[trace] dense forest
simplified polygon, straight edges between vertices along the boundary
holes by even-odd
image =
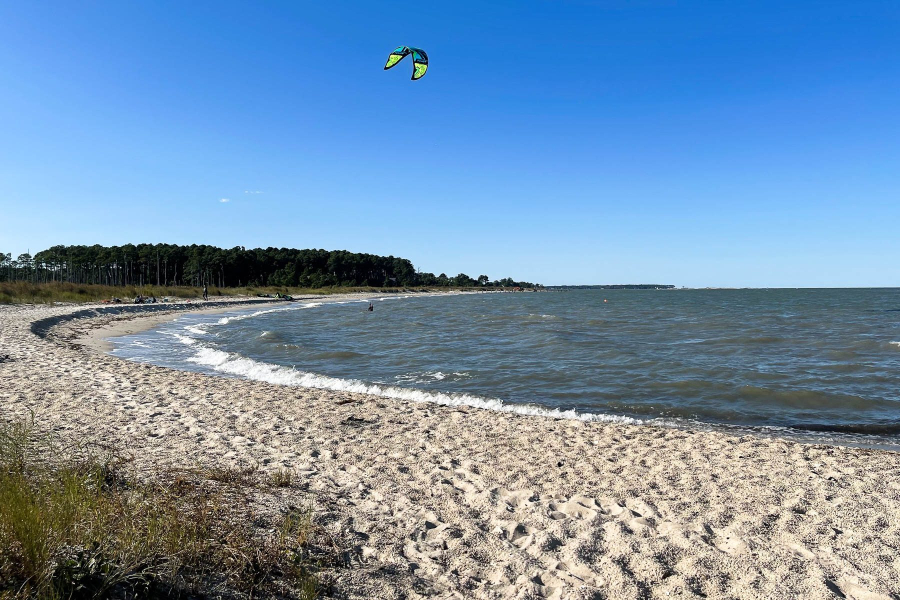
[[[281,286],[314,288],[338,286],[411,287],[536,287],[531,282],[516,282],[510,278],[491,281],[485,274],[473,279],[462,273],[452,277],[417,271],[408,259],[357,253],[316,249],[265,248],[247,249],[243,247],[224,249],[206,245],[129,244],[121,246],[55,246],[34,255],[22,254],[14,259],[11,254],[0,252],[0,281],[61,282],[110,285],[214,286],[225,287]]]

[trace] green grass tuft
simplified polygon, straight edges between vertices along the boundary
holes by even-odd
[[[140,294],[146,297],[154,296],[158,299],[165,297],[196,300],[202,298],[202,288],[193,287],[137,286],[113,286],[54,282],[46,283],[33,283],[25,281],[0,282],[0,304],[46,304],[55,302],[70,303],[97,302],[117,297],[127,304]],[[363,292],[388,294],[464,290],[472,291],[473,288],[424,288],[344,287],[336,286],[323,288],[273,287],[249,287],[221,288],[209,286],[208,290],[210,301],[222,296],[256,296],[260,294],[287,294],[295,297],[304,296],[323,296],[335,294],[358,293]]]
[[[273,487],[290,487],[293,482],[293,472],[289,469],[279,469],[268,475],[268,483]]]
[[[37,434],[31,421],[0,424],[0,599],[25,598],[51,599],[66,598],[205,596],[315,598],[321,586],[317,574],[323,565],[335,564],[335,549],[321,551],[315,541],[325,533],[313,523],[311,508],[290,510],[273,521],[257,512],[251,497],[258,490],[255,469],[220,469],[215,477],[203,472],[167,472],[147,482],[125,478],[123,462],[113,454],[94,447],[66,446],[51,437]]]

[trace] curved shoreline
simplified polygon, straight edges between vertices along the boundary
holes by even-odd
[[[889,598],[900,584],[900,454],[710,432],[563,420],[406,402],[360,394],[278,386],[128,362],[75,344],[99,327],[135,316],[130,314],[71,317],[86,307],[0,307],[0,356],[11,355],[0,366],[0,412],[4,419],[34,411],[49,430],[117,445],[134,453],[136,468],[151,470],[158,464],[255,463],[266,469],[290,469],[303,484],[298,497],[314,493],[317,514],[348,549],[352,568],[335,573],[337,590],[346,598],[426,597],[495,598],[522,597],[656,597],[825,598],[838,589],[848,598]],[[69,316],[37,336],[34,323]]]
[[[52,327],[73,319],[109,315],[122,316],[122,318],[108,323],[78,339],[76,343],[100,352],[109,352],[112,348],[111,339],[147,331],[188,312],[202,312],[206,314],[224,313],[239,310],[243,307],[263,305],[290,307],[294,302],[314,300],[324,303],[354,300],[363,301],[370,299],[403,295],[366,292],[360,293],[307,296],[299,296],[290,301],[266,298],[225,297],[216,301],[167,303],[146,305],[105,305],[98,308],[85,310],[61,317],[46,319],[36,322],[31,329],[38,335],[45,335]],[[446,292],[453,295],[457,292]]]
[[[181,366],[151,360],[129,359],[141,363],[217,376],[234,377],[289,387],[300,387],[324,391],[361,393],[400,401],[432,403],[445,406],[465,406],[477,409],[550,418],[572,419],[588,422],[603,422],[698,431],[713,431],[736,436],[748,435],[779,438],[798,443],[857,447],[900,452],[900,436],[833,428],[805,428],[801,426],[726,423],[675,418],[629,415],[558,408],[537,403],[508,402],[491,395],[481,395],[462,392],[442,391],[373,382],[368,380],[336,377],[318,372],[298,371],[294,368],[250,358],[240,353],[212,350],[210,355],[201,360],[196,356]],[[291,302],[245,300],[175,306],[160,315],[142,315],[138,306],[132,307],[133,318],[111,322],[76,342],[101,352],[110,352],[113,348],[110,340],[146,331],[177,318],[185,309],[210,314],[234,312],[244,305],[273,304],[290,310]],[[403,296],[399,294],[368,294],[297,297],[302,309],[304,301],[315,300],[316,305]]]
[[[106,314],[124,317],[92,330],[83,337],[78,339],[76,343],[100,352],[107,352],[112,349],[111,339],[150,330],[164,323],[175,319],[190,309],[207,313],[226,312],[245,305],[274,304],[283,304],[279,301],[242,301],[224,301],[200,304],[188,304],[180,303],[143,306],[135,305],[121,307],[126,310],[114,310],[120,307],[110,307]],[[47,331],[56,326],[71,319],[62,320],[53,318],[48,319],[49,323],[41,323],[38,327]],[[72,318],[87,318],[105,316],[101,308],[95,311],[84,311],[83,317]]]

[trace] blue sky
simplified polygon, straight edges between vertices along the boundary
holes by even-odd
[[[691,286],[900,286],[900,2],[560,1],[510,2],[90,2],[5,2],[0,8],[0,249],[15,254],[56,244],[154,242],[344,249],[410,258],[421,270],[560,283],[660,282]],[[424,47],[432,63],[426,78],[412,83],[408,61],[387,72],[381,70],[390,49],[402,44]]]

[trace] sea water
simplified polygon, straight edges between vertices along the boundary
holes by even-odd
[[[114,354],[131,360],[286,385],[364,392],[402,400],[468,405],[494,410],[588,420],[730,428],[835,439],[872,445],[900,445],[900,289],[758,289],[754,290],[579,290],[537,293],[413,294],[376,298],[374,311],[367,311],[369,300],[330,302],[326,299],[216,314],[189,313],[154,330],[114,340]]]

